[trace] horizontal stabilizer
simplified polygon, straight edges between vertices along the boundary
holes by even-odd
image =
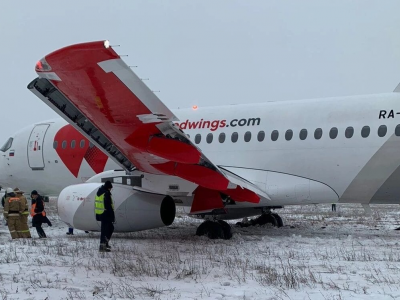
[[[396,87],[393,92],[399,93],[400,91],[400,82]]]

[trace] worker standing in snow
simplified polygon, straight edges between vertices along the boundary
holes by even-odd
[[[5,200],[4,213],[3,211],[4,217],[8,222],[8,226],[12,239],[15,239],[21,237],[19,233],[21,229],[20,222],[21,218],[21,214],[24,212],[24,208],[19,197],[18,198],[11,188],[7,188],[7,197]]]
[[[34,189],[31,193],[32,203],[31,210],[32,222],[32,226],[35,227],[37,232],[39,236],[39,238],[45,238],[47,237],[42,227],[41,228],[43,222],[45,222],[44,217],[46,216],[44,208],[44,202],[42,196],[38,194],[39,193],[35,190]]]
[[[18,233],[19,237],[26,238],[31,238],[31,236],[28,224],[29,208],[28,202],[26,198],[23,194],[24,192],[20,190],[18,189],[20,188],[16,188],[15,187],[14,192],[16,195],[16,197],[20,198],[21,203],[23,211],[20,216],[20,223]]]
[[[96,220],[101,222],[101,231],[99,252],[110,252],[111,250],[109,243],[114,230],[115,215],[114,211],[114,207],[111,193],[111,189],[113,188],[111,181],[107,181],[98,189],[95,199],[95,208]]]

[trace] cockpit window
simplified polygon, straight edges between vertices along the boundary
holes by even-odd
[[[5,152],[11,148],[13,140],[14,139],[10,137],[7,141],[0,149],[0,151]]]

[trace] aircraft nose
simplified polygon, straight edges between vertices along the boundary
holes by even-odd
[[[0,186],[4,187],[11,186],[11,182],[10,165],[9,163],[11,158],[14,156],[14,151],[12,147],[11,149],[14,139],[13,137],[10,137],[6,142],[0,149]]]
[[[9,184],[6,179],[5,169],[4,167],[6,163],[6,157],[5,153],[0,152],[0,186],[1,188],[5,188],[5,187],[9,186]]]

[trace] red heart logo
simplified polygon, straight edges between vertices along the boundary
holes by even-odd
[[[99,149],[93,145],[91,146],[93,147],[89,147],[86,152],[84,158],[95,172],[97,174],[103,172],[108,159],[108,156],[106,155]]]
[[[71,125],[69,124],[60,129],[55,135],[54,140],[57,144],[56,151],[62,161],[72,174],[77,178],[84,157],[93,170],[97,173],[103,172],[108,158],[104,153],[94,146],[89,147],[89,141]]]

